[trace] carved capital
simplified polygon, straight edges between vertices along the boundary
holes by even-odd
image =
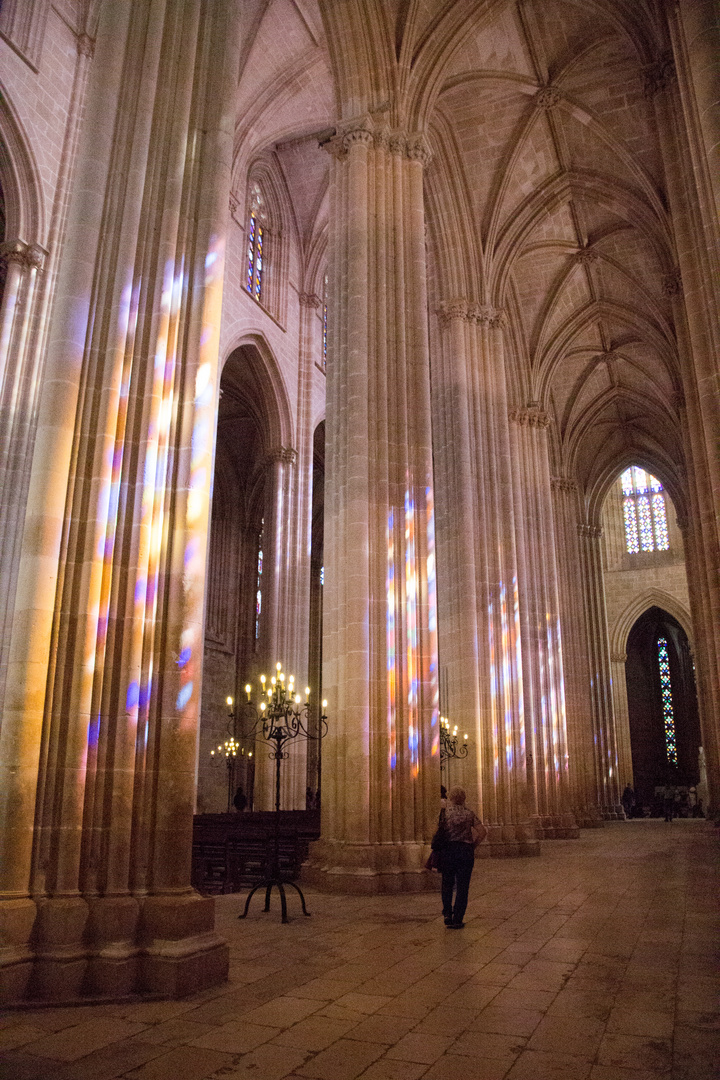
[[[611,661],[616,663],[620,663],[624,664],[627,659],[627,653],[612,653],[610,657]]]
[[[364,116],[353,121],[343,130],[342,137],[342,143],[343,149],[347,152],[354,146],[359,145],[370,146],[373,142],[374,135],[372,119],[368,116]]]
[[[672,52],[668,51],[657,58],[654,62],[644,69],[643,76],[644,92],[646,97],[650,99],[660,92],[665,91],[670,85],[675,76],[675,66]]]
[[[0,259],[4,259],[9,264],[14,263],[25,269],[32,269],[43,270],[44,262],[47,253],[43,248],[36,244],[29,245],[18,239],[0,244]]]
[[[560,492],[564,494],[571,494],[577,491],[578,486],[576,481],[569,477],[557,476],[553,476],[550,481],[552,489]]]
[[[555,86],[549,85],[541,88],[535,96],[535,102],[537,106],[546,111],[556,108],[562,103],[562,96],[559,90]]]
[[[76,46],[78,55],[92,60],[94,53],[95,42],[89,35],[82,33],[76,38]]]
[[[679,268],[675,268],[670,272],[663,275],[662,282],[662,291],[664,296],[671,298],[682,294],[682,280]]]
[[[340,161],[344,160],[347,155],[347,151],[344,146],[342,135],[335,135],[319,143],[320,148],[324,150],[337,160]]]
[[[597,526],[584,523],[577,524],[578,535],[582,538],[597,540],[601,539],[603,535],[603,530],[602,526]]]
[[[388,133],[387,148],[391,154],[401,156],[406,153],[407,145],[407,139],[403,132],[397,130]]]
[[[267,464],[281,463],[287,465],[294,465],[297,460],[297,452],[294,448],[278,446],[270,450],[266,457]]]
[[[406,152],[409,159],[415,161],[419,161],[425,167],[429,164],[432,158],[432,154],[425,135],[421,133],[416,133],[409,136],[407,140]]]
[[[474,305],[470,312],[470,316],[478,323],[482,325],[486,325],[494,329],[504,329],[508,326],[507,317],[504,309],[496,308],[490,305]]]
[[[466,320],[468,317],[468,304],[466,300],[462,298],[456,298],[451,300],[441,302],[440,306],[437,311],[438,318],[442,326],[448,326],[452,320]]]
[[[320,307],[322,303],[322,301],[320,297],[313,293],[308,294],[303,292],[299,296],[299,302],[301,306],[316,309]]]
[[[538,405],[532,404],[523,409],[510,410],[509,419],[521,426],[542,429],[548,428],[550,421],[550,415]]]

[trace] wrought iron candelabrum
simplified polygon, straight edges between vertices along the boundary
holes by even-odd
[[[235,716],[232,710],[233,699],[228,697],[227,701],[231,723],[228,726],[228,736],[223,743],[210,751],[213,764],[221,765],[224,761],[227,768],[227,814],[232,812],[235,789],[235,780],[238,755],[244,756],[245,751],[236,738],[236,733],[234,729]],[[248,752],[248,757],[252,758],[252,751]]]
[[[280,848],[280,777],[282,760],[289,756],[285,746],[298,738],[321,740],[327,733],[326,701],[322,702],[317,734],[312,733],[309,724],[311,715],[310,688],[306,687],[304,704],[300,694],[295,691],[294,676],[286,677],[281,664],[277,662],[275,674],[268,680],[264,674],[260,676],[260,698],[257,704],[252,701],[252,685],[245,685],[247,700],[243,705],[244,722],[243,727],[244,738],[251,739],[259,736],[272,747],[269,756],[275,763],[275,826],[272,850],[265,879],[257,884],[248,895],[241,918],[246,918],[253,895],[260,889],[265,888],[265,911],[269,910],[272,887],[278,887],[281,902],[282,922],[288,923],[285,885],[289,885],[299,894],[303,915],[309,916],[302,891],[295,883],[281,874],[279,862]],[[227,699],[232,711],[232,698]]]
[[[449,759],[463,759],[468,756],[469,746],[467,733],[460,741],[457,724],[452,727],[448,718],[441,716],[439,729],[440,741],[440,758],[441,770],[447,769],[449,774]]]

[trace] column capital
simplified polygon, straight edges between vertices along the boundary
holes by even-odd
[[[530,427],[544,429],[548,427],[551,421],[550,415],[537,404],[533,403],[524,408],[511,410],[509,413],[509,419],[519,425],[525,427]]]
[[[430,163],[432,157],[432,153],[426,136],[422,133],[413,133],[407,137],[406,154],[409,160],[414,161],[419,161],[424,168]]]
[[[0,258],[9,263],[15,263],[26,269],[35,269],[42,270],[47,252],[38,244],[28,244],[19,240],[12,240],[0,244]]]
[[[267,466],[278,463],[292,465],[296,463],[298,454],[295,448],[278,446],[273,448],[265,455],[264,462]]]
[[[452,320],[457,320],[467,321],[468,317],[469,307],[467,300],[463,298],[455,298],[447,301],[442,301],[436,312],[441,326],[448,326]]]
[[[627,659],[627,653],[612,653],[610,657],[611,661],[616,663],[620,663],[624,664]]]
[[[473,305],[469,312],[469,317],[481,325],[487,325],[492,328],[503,329],[507,327],[508,323],[507,315],[504,309],[494,307],[490,305]]]
[[[314,309],[321,307],[322,301],[321,299],[317,294],[304,292],[299,294],[299,302],[302,307],[308,307]]]
[[[577,491],[578,487],[577,482],[573,478],[561,476],[552,476],[550,480],[552,490],[558,491],[564,494],[571,494]]]
[[[582,538],[597,540],[601,539],[603,535],[603,530],[602,526],[598,526],[585,523],[579,523],[577,526],[578,535]]]

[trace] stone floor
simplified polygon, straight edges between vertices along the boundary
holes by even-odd
[[[229,895],[218,900],[218,925],[231,944],[230,983],[182,1001],[0,1012],[0,1080],[177,1080],[310,1078],[316,1080],[600,1080],[709,1080],[720,1075],[719,861],[717,832],[703,821],[613,823],[600,830],[582,832],[580,840],[546,842],[540,859],[477,862],[464,930],[445,930],[436,894],[374,898],[332,897],[307,891],[311,919],[302,918],[294,893],[290,899],[292,923],[281,926],[276,894],[271,912],[264,915],[259,894],[245,923],[235,919],[243,898]]]

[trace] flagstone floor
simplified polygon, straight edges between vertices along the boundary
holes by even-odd
[[[373,898],[337,897],[306,891],[311,918],[302,918],[295,893],[288,889],[292,922],[281,926],[276,892],[271,912],[264,914],[259,893],[245,922],[236,920],[244,897],[228,896],[217,899],[218,926],[231,945],[230,982],[181,1001],[0,1011],[0,1080],[283,1080],[616,1080],[711,1080],[720,1076],[719,845],[717,831],[703,820],[651,821],[609,823],[603,830],[583,831],[578,841],[545,841],[540,859],[477,861],[464,930],[445,929],[437,894]]]

